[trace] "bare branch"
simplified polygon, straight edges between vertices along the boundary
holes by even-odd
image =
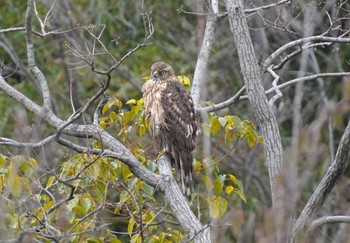
[[[208,65],[210,52],[211,47],[214,40],[215,28],[218,19],[217,15],[208,15],[207,18],[206,25],[201,47],[199,52],[195,70],[194,73],[193,82],[191,91],[191,95],[195,106],[197,108],[200,99],[201,91],[203,86],[206,82]],[[216,1],[212,1],[214,8],[217,4]],[[213,11],[215,14],[214,10],[213,8]]]
[[[273,105],[275,101],[281,97],[282,97],[282,94],[277,84],[277,83],[280,79],[280,77],[270,68],[267,69],[270,74],[274,77],[274,79],[272,83],[273,89],[276,93],[270,100],[269,103],[270,107],[271,106]],[[265,93],[266,95],[266,92]]]
[[[46,109],[50,111],[52,110],[51,101],[50,91],[49,90],[47,81],[45,77],[41,71],[37,66],[35,61],[34,48],[32,30],[32,14],[34,6],[34,0],[28,0],[27,5],[27,9],[25,21],[26,37],[27,55],[28,65],[31,70],[38,80],[40,84],[43,97],[44,107]]]
[[[319,35],[317,36],[313,36],[299,39],[288,43],[284,45],[271,54],[265,61],[262,65],[262,70],[264,71],[284,52],[291,48],[304,44],[304,43],[321,41],[322,42],[317,44],[322,45],[329,45],[335,43],[350,43],[350,38],[336,37],[330,37]]]
[[[207,113],[215,111],[220,110],[229,106],[237,102],[245,90],[245,86],[243,86],[234,96],[227,100],[223,102],[210,106],[201,108],[197,108],[196,111],[197,115],[199,113]]]
[[[1,29],[0,30],[0,34],[8,33],[12,32],[23,31],[25,30],[25,27],[11,27],[13,28]]]
[[[244,13],[253,13],[259,11],[268,9],[276,7],[280,5],[289,4],[291,4],[291,0],[283,0],[279,1],[279,2],[266,5],[250,9],[246,9],[245,8]]]
[[[313,217],[323,205],[324,201],[337,182],[343,174],[347,166],[350,159],[350,155],[349,151],[350,145],[350,120],[347,126],[341,139],[338,147],[334,162],[330,166],[309,200],[298,218],[295,222],[293,226],[292,233],[289,242],[295,242],[295,238],[298,232],[306,227],[309,219]]]
[[[0,145],[4,145],[9,146],[20,148],[37,148],[42,147],[46,145],[51,142],[56,140],[56,135],[52,135],[38,142],[19,142],[12,139],[1,137],[0,138]]]
[[[319,218],[313,221],[310,225],[305,234],[304,241],[307,240],[305,241],[311,240],[312,234],[315,229],[324,225],[325,224],[345,223],[350,223],[350,216],[338,215],[340,216],[327,216]]]
[[[306,76],[299,78],[294,79],[286,82],[282,84],[278,85],[278,89],[283,89],[290,86],[295,84],[299,82],[314,80],[318,78],[325,77],[339,77],[350,76],[350,72],[340,72],[338,73],[322,73]],[[267,89],[266,94],[270,94],[274,92],[274,88],[272,88],[268,90]],[[248,97],[242,96],[241,99],[244,99]]]

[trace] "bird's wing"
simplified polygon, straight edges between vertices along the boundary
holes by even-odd
[[[162,104],[164,119],[163,129],[165,130],[168,142],[171,142],[172,145],[189,152],[193,151],[195,147],[195,139],[197,128],[195,120],[194,107],[193,102],[191,97],[187,91],[177,79],[167,82],[167,85],[165,89],[162,93]]]

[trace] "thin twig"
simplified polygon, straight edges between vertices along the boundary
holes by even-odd
[[[267,69],[270,74],[274,77],[274,79],[272,83],[273,88],[276,93],[270,100],[269,103],[270,106],[272,106],[276,100],[283,96],[277,84],[280,79],[280,77],[272,70],[273,69],[269,67],[268,69]]]

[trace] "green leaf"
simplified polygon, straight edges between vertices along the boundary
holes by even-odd
[[[120,193],[119,200],[120,202],[124,202],[128,199],[129,195],[129,192],[125,190],[124,190]]]
[[[111,98],[107,101],[106,105],[109,107],[107,108],[110,108],[115,104],[116,100],[112,98]]]
[[[227,119],[224,117],[219,117],[218,119],[222,127],[224,127],[227,123]]]
[[[242,182],[239,180],[237,180],[237,185],[239,189],[235,189],[234,192],[239,195],[242,200],[246,203],[246,197],[244,193],[244,190]]]
[[[20,178],[17,174],[17,170],[11,165],[7,168],[9,168],[9,172],[7,184],[9,189],[11,192],[13,196],[18,197],[21,195],[22,189],[22,184]]]
[[[114,121],[117,116],[117,115],[113,110],[111,113],[110,111],[109,118],[111,121]]]
[[[90,207],[91,209],[92,202],[91,204],[91,199],[87,197],[84,197],[83,200],[83,206],[86,211],[89,211]]]
[[[149,161],[151,160],[147,161],[147,165],[146,163],[148,169],[152,171],[153,172],[156,170],[157,166],[157,164],[153,161]]]
[[[104,114],[108,111],[110,107],[109,108],[108,104],[105,104],[102,109],[101,113]]]
[[[134,235],[131,237],[130,243],[141,243],[142,239],[142,238],[139,233]]]
[[[145,183],[143,183],[142,186],[145,192],[150,196],[152,196],[154,192],[154,188],[151,186]]]
[[[211,187],[212,185],[210,177],[206,176],[207,175],[202,175],[202,178],[203,180],[207,190],[211,190]]]
[[[220,195],[222,193],[223,187],[223,183],[221,182],[217,179],[215,180],[214,181],[214,188],[217,195]]]
[[[230,117],[232,120],[235,126],[240,127],[241,127],[241,123],[242,123],[241,119],[237,116],[230,116]]]
[[[132,216],[129,220],[128,226],[127,228],[127,232],[129,235],[129,237],[132,237],[133,229],[134,226],[136,222],[135,221],[133,217]]]
[[[139,128],[138,131],[139,137],[141,137],[145,134],[147,130],[145,126],[142,124],[141,124],[137,127]]]
[[[228,204],[227,200],[220,196],[217,197],[213,196],[212,196],[210,205],[212,217],[216,219],[218,219],[222,217],[225,213],[227,209]]]
[[[6,162],[6,158],[2,155],[0,155],[0,166],[3,167],[5,166]]]
[[[135,117],[135,113],[132,109],[131,111],[125,113],[123,119],[123,126],[125,126]]]

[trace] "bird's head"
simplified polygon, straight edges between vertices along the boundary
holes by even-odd
[[[161,61],[162,62],[157,62],[152,65],[151,68],[151,78],[157,80],[165,80],[172,76],[174,76],[174,72],[172,68],[169,64],[166,63]]]

